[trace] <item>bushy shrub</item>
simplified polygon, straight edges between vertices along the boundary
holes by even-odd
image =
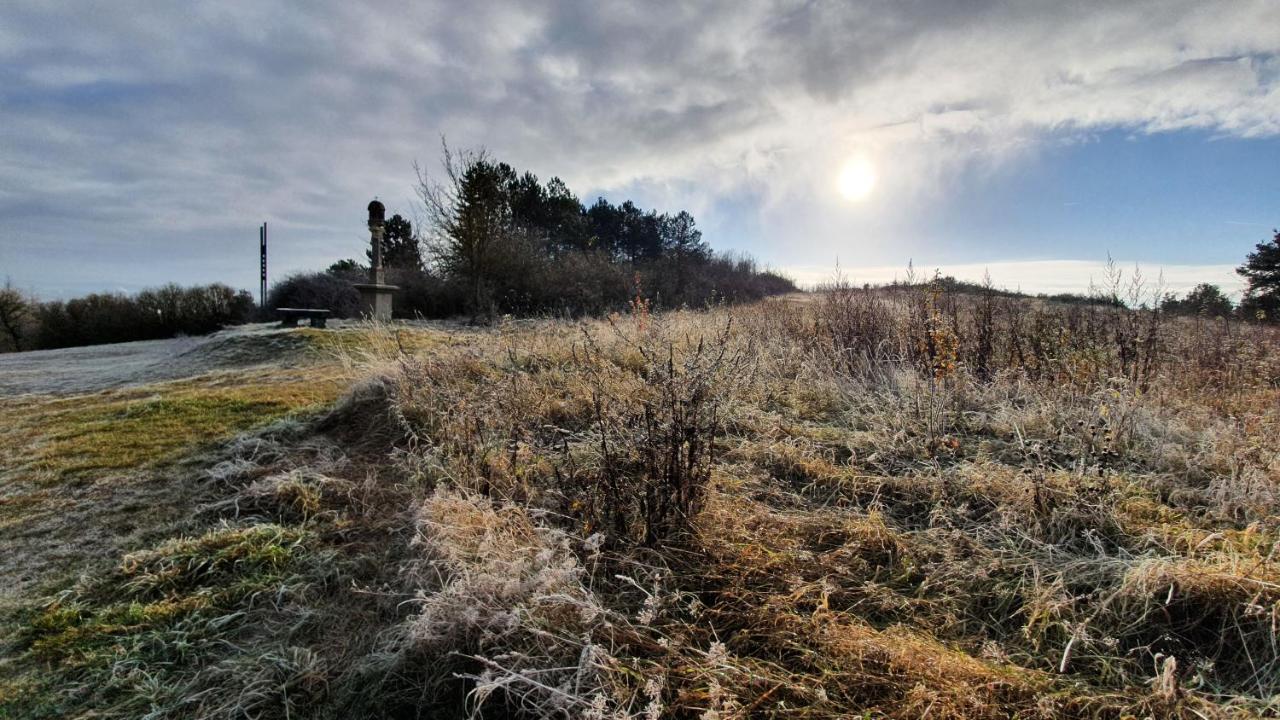
[[[546,306],[550,310],[576,316],[625,307],[634,283],[634,276],[622,266],[612,263],[603,252],[572,252],[548,262],[544,281]]]
[[[1200,283],[1182,299],[1171,294],[1161,302],[1161,310],[1169,314],[1199,316],[1210,318],[1230,318],[1234,310],[1233,303],[1221,290],[1218,286],[1207,283]]]
[[[771,271],[761,271],[750,258],[734,256],[662,257],[621,263],[607,253],[598,250],[572,251],[552,256],[527,239],[516,239],[504,245],[500,253],[495,251],[488,279],[482,288],[482,301],[490,313],[522,315],[550,314],[577,317],[625,310],[637,296],[660,308],[703,307],[717,302],[742,303],[797,290],[792,281]],[[421,312],[429,318],[465,311],[472,302],[459,282],[440,281],[442,287],[453,288],[446,303],[437,303],[431,307],[448,310],[443,313]]]
[[[300,273],[289,276],[272,286],[267,296],[266,309],[268,317],[273,317],[275,309],[283,307],[328,309],[332,318],[352,318],[360,315],[362,305],[359,291],[354,287],[352,279],[328,272]]]
[[[273,285],[268,295],[266,313],[268,318],[274,317],[275,308],[285,307],[329,309],[331,318],[359,318],[363,311],[363,303],[355,284],[368,282],[368,270],[349,260],[332,265],[326,272],[294,274]],[[402,318],[438,318],[454,316],[464,311],[463,288],[430,271],[418,269],[386,268],[386,282],[399,288],[394,297],[394,316]]]
[[[847,370],[866,375],[878,363],[908,364],[940,381],[963,372],[986,382],[1001,373],[1017,373],[1032,380],[1082,388],[1108,381],[1124,381],[1143,390],[1160,370],[1160,365],[1179,359],[1167,346],[1172,337],[1162,311],[1118,305],[1044,302],[1003,296],[995,292],[974,294],[950,292],[944,284],[899,285],[885,289],[855,288],[838,283],[826,288],[819,300],[815,326],[794,328],[798,343],[826,345]]]
[[[243,291],[237,292],[221,284],[185,288],[170,284],[160,288],[142,291],[133,299],[143,317],[154,318],[157,336],[167,337],[179,334],[205,334],[229,325],[247,322],[253,314],[254,304],[251,295]]]
[[[688,533],[690,520],[700,509],[716,453],[715,441],[724,429],[723,409],[749,370],[750,352],[729,342],[730,326],[694,336],[673,331],[664,315],[651,315],[642,299],[629,316],[613,316],[605,333],[584,332],[570,356],[520,347],[503,364],[480,363],[466,347],[423,362],[407,361],[394,394],[397,410],[417,442],[430,447],[449,463],[449,474],[470,490],[490,497],[525,498],[539,477],[553,476],[567,511],[580,517],[585,527],[608,535],[610,545],[654,547],[678,542]]]
[[[746,255],[724,254],[697,261],[684,271],[691,277],[685,286],[668,295],[673,301],[669,306],[676,307],[683,305],[694,307],[705,304],[710,301],[725,301],[731,303],[745,303],[771,296],[795,291],[796,287],[791,280],[771,271],[760,270],[753,259]],[[660,273],[664,277],[672,277],[672,273]]]
[[[746,370],[747,356],[732,349],[728,324],[715,335],[679,343],[648,315],[646,306],[638,304],[625,330],[615,323],[626,360],[617,363],[619,347],[605,348],[587,334],[581,363],[592,387],[593,426],[589,434],[591,447],[598,448],[597,457],[581,472],[581,498],[589,525],[608,534],[611,542],[636,542],[649,547],[680,541],[690,529],[692,518],[700,511],[710,480],[717,436],[723,431],[723,407]],[[574,463],[566,465],[561,475],[567,478],[572,468],[582,467]]]
[[[456,283],[452,283],[431,272],[417,269],[399,269],[393,268],[387,270],[387,281],[399,287],[394,300],[394,312],[396,317],[409,318],[437,318],[448,317],[459,314],[463,311],[463,289]]]

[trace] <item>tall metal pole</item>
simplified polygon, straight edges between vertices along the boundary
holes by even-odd
[[[267,223],[264,222],[260,228],[260,308],[265,309],[265,298],[267,286]]]

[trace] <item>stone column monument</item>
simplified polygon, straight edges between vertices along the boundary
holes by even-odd
[[[369,282],[355,284],[361,295],[363,303],[362,315],[378,321],[389,321],[392,317],[393,295],[400,287],[386,284],[385,273],[382,262],[382,246],[385,217],[385,206],[375,198],[368,206],[368,226],[371,233],[372,257]]]

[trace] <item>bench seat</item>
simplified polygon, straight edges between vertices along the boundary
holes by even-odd
[[[325,328],[327,317],[331,311],[327,309],[305,308],[276,308],[276,313],[281,317],[281,327],[297,327],[299,319],[305,318],[310,321],[310,326],[314,328]]]

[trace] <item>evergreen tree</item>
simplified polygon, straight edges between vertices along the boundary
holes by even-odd
[[[328,274],[341,277],[345,277],[362,274],[367,272],[367,267],[363,266],[356,260],[352,258],[346,258],[333,263],[324,271]]]
[[[396,214],[387,220],[384,226],[383,245],[383,267],[408,270],[422,270],[424,266],[419,238],[413,232],[411,222]],[[368,259],[372,264],[372,248],[365,251]]]
[[[508,202],[511,208],[512,219],[515,224],[541,235],[547,234],[549,222],[546,216],[546,193],[535,174],[527,172],[517,177],[512,169],[510,178],[507,183]]]
[[[1274,236],[1271,241],[1257,244],[1256,250],[1248,255],[1244,264],[1237,269],[1237,273],[1245,277],[1248,285],[1241,306],[1242,314],[1249,319],[1262,319],[1274,322],[1280,319],[1280,231],[1274,231]]]
[[[687,211],[670,216],[641,208],[628,200],[617,207],[602,197],[586,209],[563,181],[554,177],[544,185],[533,173],[520,173],[481,150],[456,153],[444,146],[443,177],[434,181],[418,169],[426,242],[452,307],[463,307],[474,314],[535,311],[578,312],[612,309],[629,299],[637,278],[643,278],[643,286],[674,307],[684,303],[699,303],[714,296],[742,299],[760,297],[794,288],[786,279],[757,271],[751,263],[713,257]]]
[[[465,282],[473,313],[486,312],[491,308],[494,298],[491,276],[500,257],[501,245],[513,228],[509,189],[515,181],[514,171],[504,163],[494,163],[481,155],[467,163],[460,174],[452,216],[444,230],[447,238],[441,258],[442,269]]]
[[[1231,301],[1218,286],[1206,283],[1201,283],[1188,293],[1185,299],[1179,299],[1171,296],[1161,304],[1161,309],[1172,314],[1195,315],[1210,317],[1228,317],[1234,308]]]
[[[664,253],[680,259],[689,259],[702,260],[709,257],[710,251],[707,245],[703,240],[701,231],[696,228],[694,219],[691,214],[686,211],[681,211],[673,217],[663,216],[662,243]]]
[[[662,256],[661,218],[653,211],[646,213],[628,199],[618,208],[621,224],[617,247],[620,254],[632,263],[645,259],[652,259]]]
[[[611,256],[618,256],[622,251],[622,245],[624,229],[624,217],[621,209],[614,206],[601,196],[592,207],[586,211],[587,224],[590,232],[592,246],[605,252]]]
[[[586,219],[586,211],[578,199],[560,178],[554,176],[547,184],[543,199],[546,228],[553,240],[553,248],[558,251],[585,250],[589,248],[590,235]]]

